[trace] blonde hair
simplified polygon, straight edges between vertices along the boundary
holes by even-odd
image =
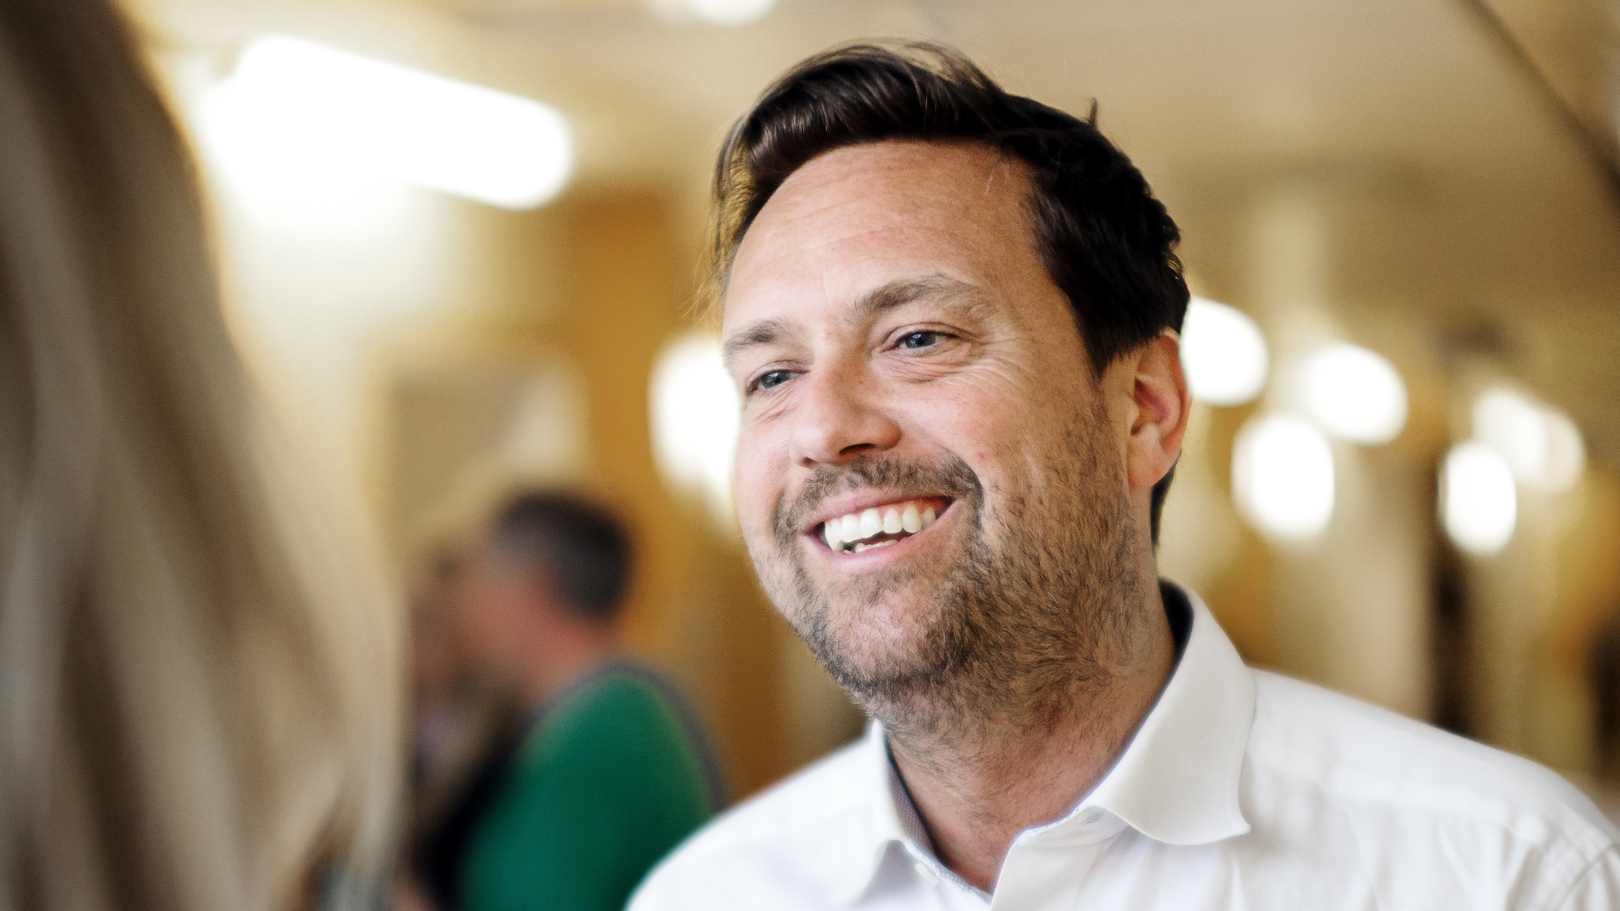
[[[118,17],[105,0],[10,0],[0,5],[0,439],[0,909],[271,909],[294,903],[317,864],[378,882],[388,860],[398,777],[401,630],[352,531],[293,466],[228,342],[191,162]]]

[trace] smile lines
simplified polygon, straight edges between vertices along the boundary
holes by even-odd
[[[931,525],[937,517],[934,504],[925,502],[905,501],[845,515],[827,520],[822,526],[822,536],[828,548],[841,553],[858,553],[870,548],[891,545]]]

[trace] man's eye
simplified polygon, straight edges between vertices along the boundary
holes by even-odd
[[[898,341],[898,347],[912,349],[931,347],[937,344],[942,337],[942,333],[929,331],[920,331],[905,335]]]
[[[754,383],[756,389],[767,390],[774,388],[788,381],[792,375],[790,371],[784,370],[772,370],[760,375]]]

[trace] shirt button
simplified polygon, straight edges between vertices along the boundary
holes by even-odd
[[[922,862],[915,863],[915,869],[919,876],[931,886],[938,886],[940,883],[940,879],[928,865]]]

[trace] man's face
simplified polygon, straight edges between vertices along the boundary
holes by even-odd
[[[411,678],[418,700],[446,692],[465,669],[465,644],[458,618],[458,604],[461,568],[452,566],[434,566],[422,572],[413,580],[409,600],[411,635]]]
[[[1093,377],[1072,310],[1037,258],[1023,167],[981,147],[887,141],[835,150],[799,168],[772,197],[738,248],[726,294],[723,328],[728,364],[745,397],[736,469],[737,508],[747,546],[773,602],[840,681],[862,701],[890,701],[967,676],[990,688],[1009,662],[1074,666],[1112,629],[1129,582],[1131,516],[1123,462],[1130,418]]]
[[[459,582],[457,602],[462,636],[472,659],[486,671],[508,675],[525,657],[522,650],[527,640],[522,634],[532,625],[535,611],[531,584],[527,576],[499,558],[490,542],[485,539],[467,559]]]

